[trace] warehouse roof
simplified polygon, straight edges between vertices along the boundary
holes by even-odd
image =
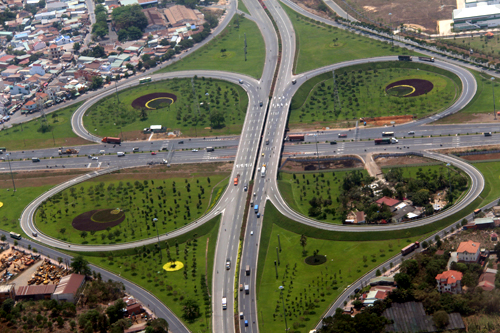
[[[76,294],[76,293],[78,289],[82,284],[83,280],[85,279],[85,275],[75,274],[72,274],[62,277],[54,292],[54,294]]]
[[[500,5],[488,5],[486,6],[481,6],[458,9],[453,10],[452,16],[453,20],[464,19],[479,17],[496,15],[500,14]]]
[[[56,285],[34,285],[30,286],[21,286],[16,289],[16,296],[21,296],[40,295],[51,294],[55,291],[56,287]]]

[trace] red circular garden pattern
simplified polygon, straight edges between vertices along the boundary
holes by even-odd
[[[422,95],[429,92],[433,89],[433,83],[427,80],[419,79],[409,79],[405,80],[402,80],[389,84],[385,89],[386,92],[392,88],[399,86],[409,86],[414,88],[415,89],[413,93],[403,96],[401,97],[414,97]]]
[[[161,102],[171,104],[175,102],[177,98],[177,96],[173,94],[169,93],[152,93],[150,94],[144,95],[134,100],[131,104],[133,108],[138,109],[147,108],[151,109],[155,109],[154,105],[149,105],[150,103],[154,104],[157,102]]]
[[[103,217],[111,215],[108,213],[114,209],[104,209],[102,210],[94,210],[83,213],[79,215],[73,219],[72,226],[76,229],[82,231],[99,231],[116,226],[123,222],[125,220],[125,216],[124,212],[119,212],[121,213],[115,215],[116,219],[106,222],[107,221],[97,222],[93,221],[92,217],[99,216]]]

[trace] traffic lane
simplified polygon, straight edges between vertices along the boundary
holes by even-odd
[[[97,273],[101,273],[102,278],[105,280],[111,280],[123,283],[126,289],[125,290],[141,302],[155,311],[157,317],[164,318],[167,320],[171,329],[176,332],[189,332],[179,319],[160,301],[156,297],[140,287],[129,281],[99,267],[93,265],[89,265],[90,268]],[[26,249],[30,246],[32,248],[36,248],[38,253],[48,257],[57,263],[57,258],[62,257],[64,265],[65,264],[69,266],[73,257],[67,254],[46,246],[30,239],[22,238],[21,240],[17,240],[18,245]],[[10,238],[9,233],[0,229],[0,234],[4,234],[7,238],[7,241],[13,245],[14,240]]]

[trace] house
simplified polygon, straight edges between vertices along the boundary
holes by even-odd
[[[190,9],[182,5],[174,5],[164,10],[164,13],[167,19],[170,26],[175,27],[185,26],[186,23],[195,23],[199,25],[203,24],[204,18],[203,14],[197,10]]]
[[[457,251],[458,257],[458,261],[461,262],[468,262],[472,263],[478,261],[480,256],[480,243],[474,242],[470,240],[466,242],[461,242],[459,246]]]
[[[36,93],[36,98],[42,100],[44,103],[49,100],[49,95],[45,93],[41,92],[37,92],[39,93]]]
[[[45,285],[41,285],[21,286],[16,288],[15,295],[15,301],[22,300],[36,300],[49,299],[56,288],[56,285]]]
[[[146,27],[145,32],[151,32],[161,30],[165,30],[167,27],[168,22],[165,18],[164,14],[159,11],[157,7],[152,7],[150,8],[142,9],[142,11],[145,15],[147,19],[148,23],[148,26]]]
[[[45,75],[45,71],[42,65],[40,64],[34,64],[30,66],[30,70],[29,73],[30,75],[34,75],[37,74],[41,76]]]
[[[362,223],[366,223],[365,216],[365,215],[364,211],[360,211],[355,213],[356,219],[356,223],[360,224]]]
[[[370,306],[374,304],[377,300],[382,300],[386,299],[390,292],[396,288],[392,286],[375,286],[370,289],[370,291],[362,296],[363,304],[365,306]]]
[[[415,209],[413,206],[407,205],[403,203],[401,203],[395,207],[397,207],[397,208],[394,215],[392,217],[392,221],[395,223],[399,223],[409,218],[409,216],[408,215],[412,213]]]
[[[29,101],[22,107],[23,109],[28,111],[32,111],[37,109],[37,107],[36,103],[32,100]]]
[[[62,277],[54,292],[50,298],[60,301],[64,301],[74,303],[77,299],[77,293],[78,289],[84,285],[85,281],[85,276],[78,274],[72,274]]]
[[[7,299],[9,298],[14,300],[15,298],[15,291],[14,284],[8,284],[4,285],[0,285],[0,303],[2,303]]]
[[[49,59],[53,60],[57,60],[61,57],[63,53],[62,49],[55,44],[51,44],[49,47],[48,54]]]
[[[497,274],[490,272],[483,272],[480,276],[478,281],[478,286],[482,288],[483,290],[487,291],[491,291],[496,288],[495,287],[495,275]]]
[[[453,294],[461,293],[461,280],[463,275],[460,271],[449,270],[437,275],[436,277],[437,287],[438,292],[444,293],[445,292]]]
[[[57,46],[65,45],[68,44],[73,43],[73,42],[69,36],[65,35],[59,35],[54,41]]]
[[[136,304],[128,305],[126,309],[128,315],[137,315],[143,312],[144,312],[144,310],[140,303],[134,303]]]
[[[18,94],[27,95],[30,93],[30,89],[28,85],[19,84],[15,84],[17,85],[14,85],[10,92],[11,92],[11,95],[16,95]]]
[[[388,197],[384,196],[376,201],[376,204],[380,206],[383,204],[387,205],[393,213],[397,208],[395,207],[400,204],[401,201]]]

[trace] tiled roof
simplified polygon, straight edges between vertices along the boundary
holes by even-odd
[[[436,280],[441,280],[445,279],[446,280],[446,284],[452,284],[456,282],[461,280],[463,275],[461,272],[452,270],[449,270],[437,275],[436,278]]]
[[[391,207],[399,203],[400,201],[396,199],[391,198],[384,196],[376,201],[376,203],[380,205],[384,204],[390,207]]]
[[[474,242],[470,240],[466,242],[461,242],[458,248],[457,252],[460,253],[465,253],[463,252],[470,253],[476,253],[480,247],[480,243]]]
[[[51,294],[55,291],[56,285],[33,285],[31,286],[21,286],[16,289],[16,295],[18,296],[22,296],[41,295]]]

